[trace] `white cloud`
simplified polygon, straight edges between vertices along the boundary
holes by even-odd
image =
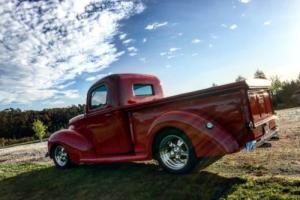
[[[229,28],[230,30],[234,30],[238,28],[238,25],[234,24],[232,24]]]
[[[251,2],[251,0],[238,0],[242,3],[247,4]]]
[[[200,54],[196,53],[194,53],[192,54],[193,58],[194,56],[198,56]]]
[[[93,76],[91,76],[85,79],[85,80],[89,82],[92,81],[99,80],[104,77],[109,75],[112,73],[107,73],[109,74],[100,74]]]
[[[57,101],[52,101],[51,104],[57,105],[61,105],[66,103],[62,100],[55,100]]]
[[[180,48],[172,47],[174,48],[170,48],[169,51],[170,52],[174,52],[180,50]]]
[[[131,52],[127,55],[134,57],[132,56],[135,56],[138,54],[136,52]]]
[[[196,37],[193,41],[192,39],[192,43],[196,44],[201,42],[203,41],[197,38]]]
[[[136,56],[138,51],[139,50],[135,47],[131,46],[132,47],[128,47],[127,49],[129,53],[128,55],[131,56]]]
[[[126,39],[128,40],[124,40],[123,43],[124,44],[126,45],[133,42],[135,40],[131,39]]]
[[[175,47],[171,47],[173,48],[169,48],[168,51],[164,52],[162,52],[161,51],[160,56],[165,57],[168,59],[171,59],[177,56],[178,56],[180,55],[176,52],[182,49]]]
[[[119,35],[119,39],[122,40],[124,40],[126,38],[127,34],[125,33],[123,33]]]
[[[69,82],[65,84],[60,85],[59,84],[58,89],[64,89],[70,86],[75,84],[77,82],[73,81],[70,81],[72,82]]]
[[[1,40],[0,47],[0,103],[6,104],[15,102],[20,103],[25,103],[52,98],[59,96],[72,99],[79,97],[77,90],[65,89],[69,86],[75,84],[74,79],[84,73],[94,73],[102,70],[118,59],[125,52],[120,52],[113,43],[113,38],[119,34],[119,21],[141,12],[144,10],[144,5],[138,0],[133,2],[129,1],[109,1],[93,0],[79,1],[66,0],[59,3],[58,1],[15,1],[11,0],[8,2],[1,1],[0,6],[1,10],[0,15],[0,36]],[[88,80],[92,80],[91,76]],[[118,36],[122,38],[125,36]]]
[[[156,30],[157,29],[168,25],[168,22],[167,21],[163,22],[160,22],[162,23],[156,22],[152,24],[148,24],[145,28],[147,30]]]
[[[130,47],[129,47],[126,49],[130,52],[137,52],[138,50],[138,49],[132,46]]]
[[[145,43],[147,42],[147,38],[143,38],[142,42]]]
[[[264,26],[268,26],[271,25],[272,21],[270,20],[268,20],[263,23]]]

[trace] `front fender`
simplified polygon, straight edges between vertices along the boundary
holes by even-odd
[[[211,129],[207,129],[206,125],[209,121],[205,119],[205,118],[190,112],[180,111],[172,111],[166,113],[155,120],[151,126],[147,134],[151,141],[153,142],[155,135],[164,129],[169,128],[176,128],[184,132],[188,136],[192,143],[195,149],[196,153],[198,157],[211,156],[219,156],[235,152],[239,150],[239,146],[236,140],[225,130],[219,125],[214,123],[214,127]],[[149,148],[152,148],[152,145],[149,145]]]
[[[68,152],[70,156],[70,159],[75,163],[79,162],[80,158],[82,154],[90,151],[92,147],[92,146],[86,137],[73,130],[65,129],[58,131],[51,135],[48,141],[48,151],[51,157],[51,150],[54,144],[55,145],[60,144],[64,146]]]

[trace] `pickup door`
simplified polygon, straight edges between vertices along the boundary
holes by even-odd
[[[129,153],[132,149],[131,139],[130,137],[129,130],[126,113],[119,111],[113,110],[113,107],[111,105],[111,92],[105,84],[101,83],[90,90],[88,94],[88,103],[89,111],[86,116],[86,132],[91,136],[93,144],[96,154],[102,155],[115,154],[120,154]]]

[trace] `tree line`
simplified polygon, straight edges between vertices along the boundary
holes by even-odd
[[[74,105],[69,107],[63,108],[59,108],[45,109],[41,111],[36,111],[30,110],[26,111],[22,111],[19,109],[15,109],[11,108],[0,111],[0,138],[13,139],[17,139],[25,137],[32,137],[35,135],[35,131],[33,129],[33,125],[36,120],[40,120],[47,128],[47,133],[52,133],[62,128],[67,128],[69,120],[76,115],[84,113],[84,105]]]

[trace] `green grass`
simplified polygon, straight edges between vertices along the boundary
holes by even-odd
[[[22,164],[0,164],[0,199],[108,199],[154,199],[195,199],[296,199],[300,199],[300,178],[275,177],[267,176],[258,178],[253,176],[230,177],[230,174],[219,174],[206,171],[197,171],[187,175],[172,175],[160,170],[157,165],[150,163],[137,163],[119,164],[99,165],[81,166],[65,170],[58,170],[48,163],[39,164],[35,163],[26,163]]]

